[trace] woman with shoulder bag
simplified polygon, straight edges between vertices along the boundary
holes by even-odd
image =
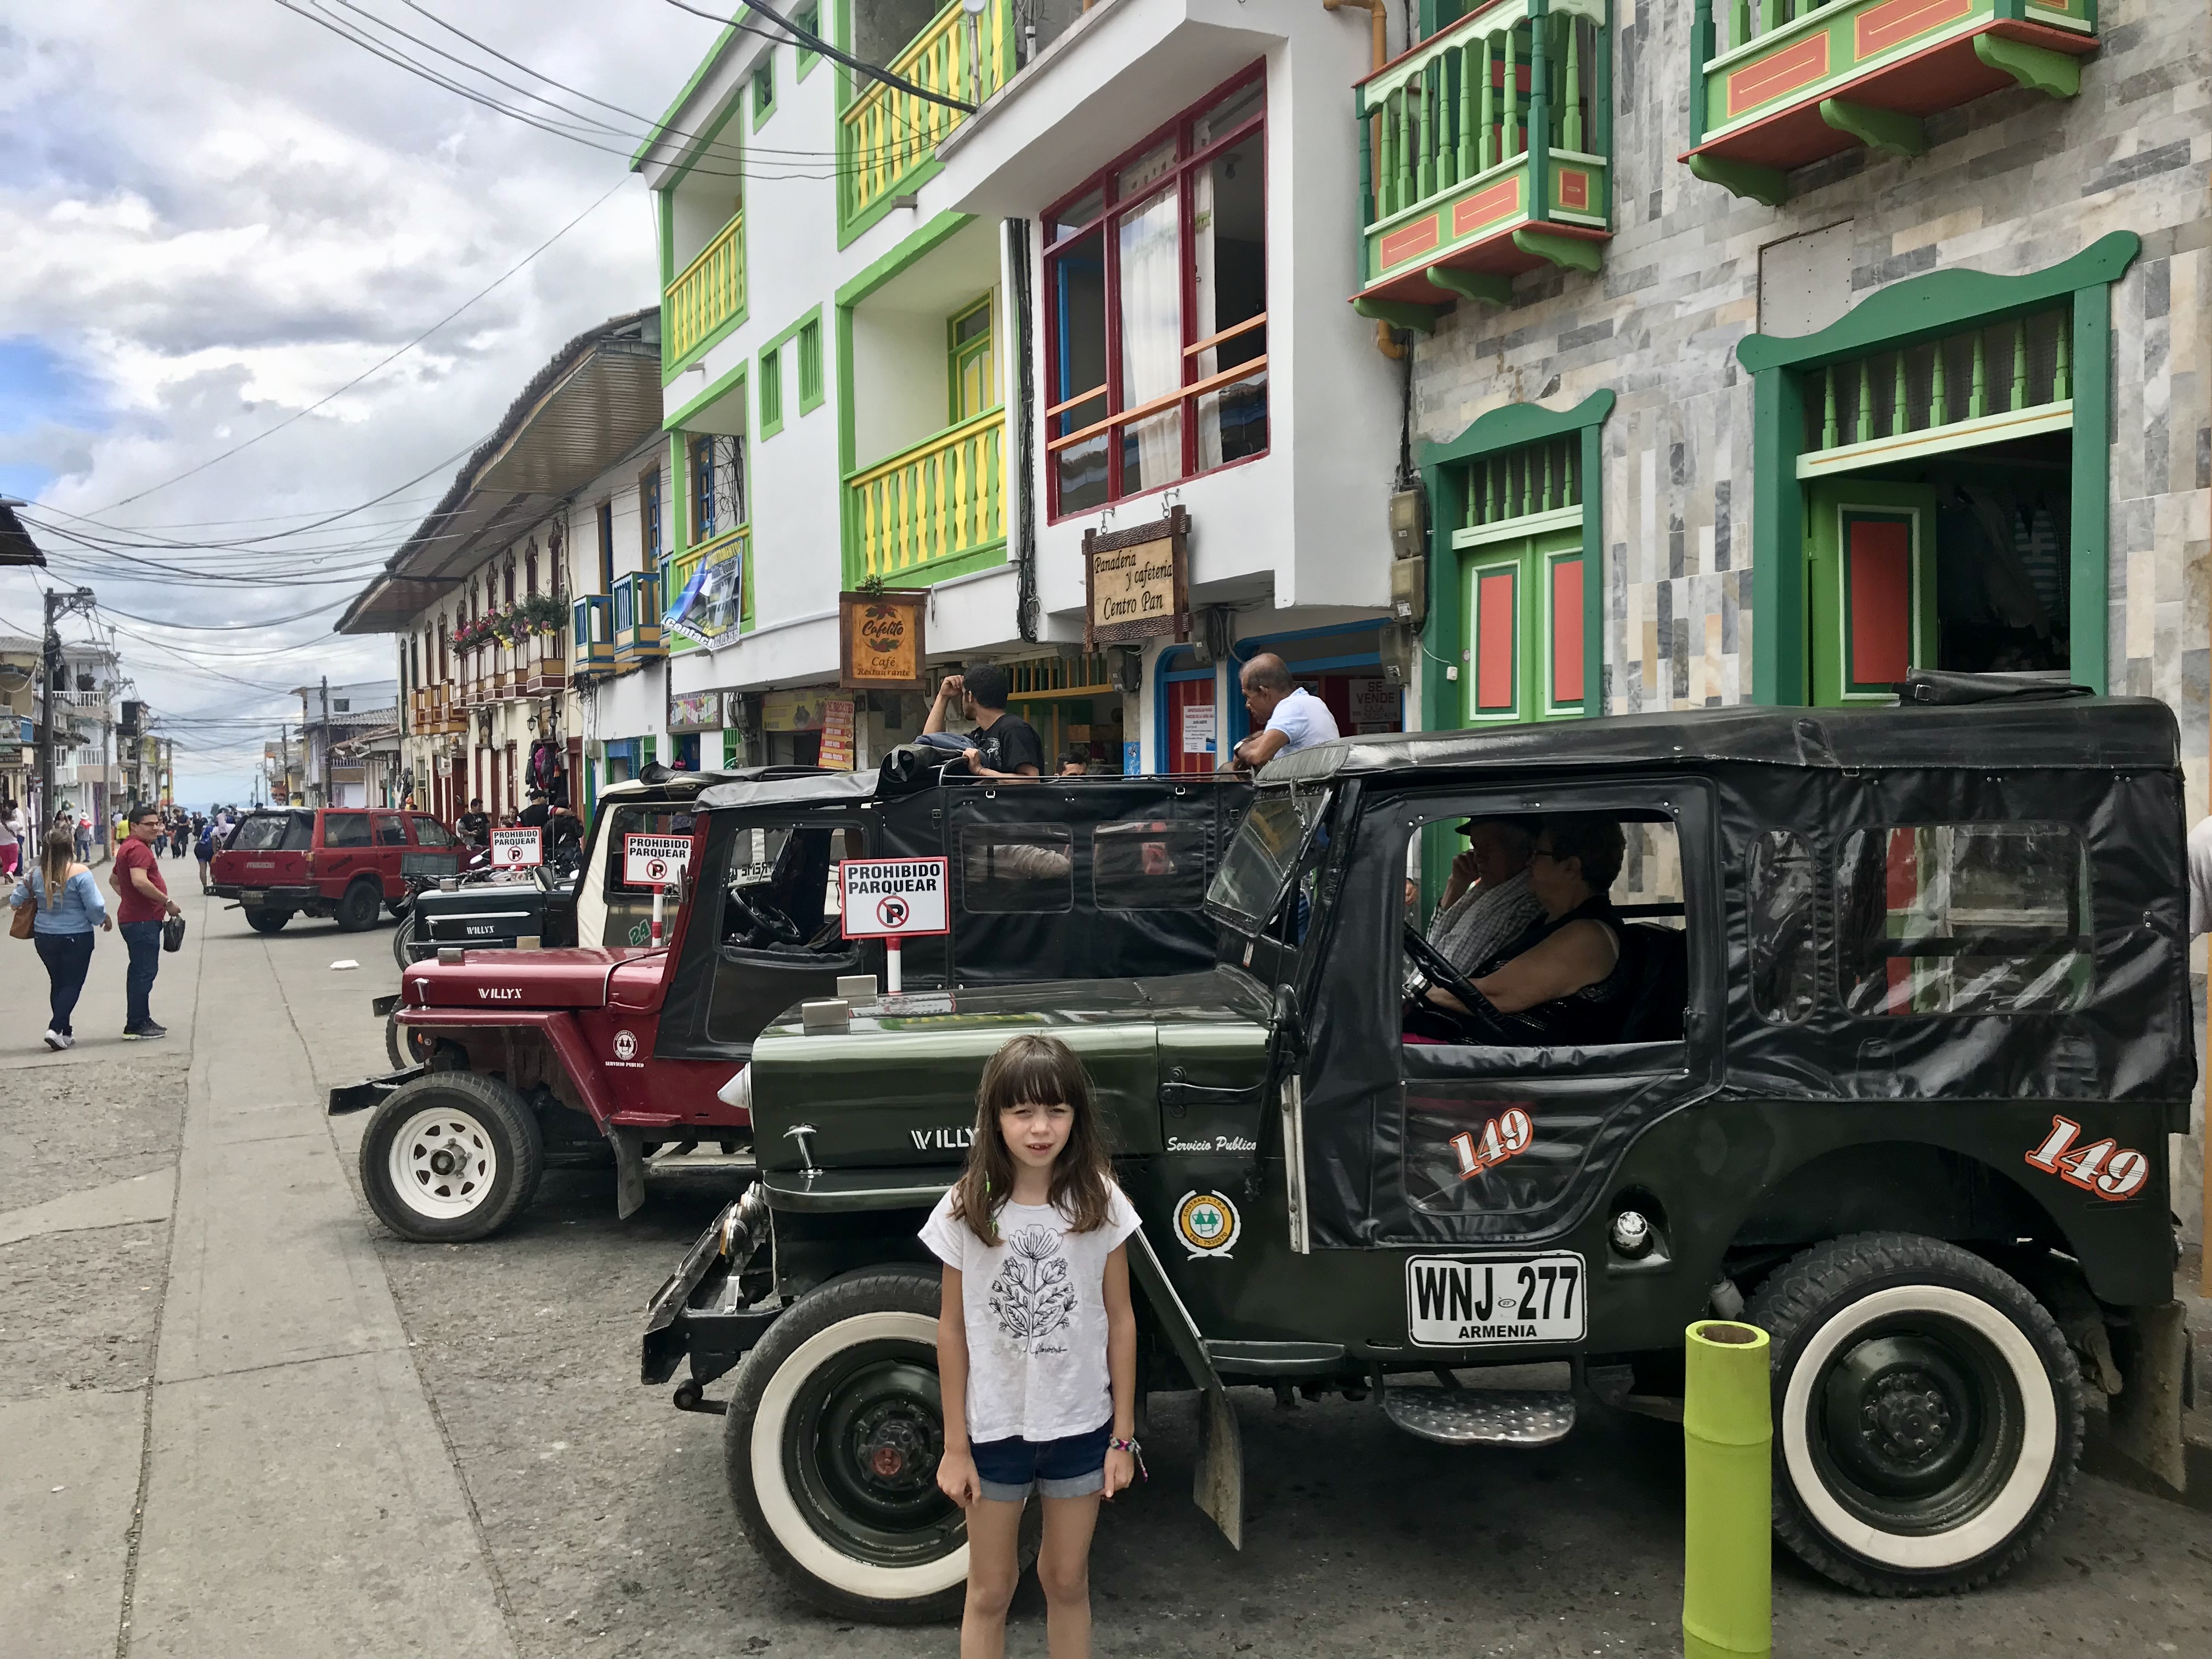
[[[73,1047],[71,1017],[87,975],[94,942],[94,929],[111,930],[113,926],[89,868],[72,857],[71,824],[64,814],[46,839],[39,865],[16,883],[9,901],[16,912],[10,929],[13,937],[32,937],[49,976],[52,1021],[42,1039],[49,1048],[59,1051]]]

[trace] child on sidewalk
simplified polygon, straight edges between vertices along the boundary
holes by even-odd
[[[1031,1489],[1042,1498],[1043,1528],[1036,1572],[1046,1596],[1050,1659],[1088,1659],[1091,1651],[1087,1560],[1099,1503],[1129,1485],[1139,1468],[1134,1435],[1136,1339],[1125,1244],[1139,1219],[1114,1180],[1088,1078],[1076,1055],[1056,1037],[1024,1034],[996,1052],[982,1076],[973,1143],[960,1181],[933,1210],[920,1237],[944,1264],[938,1343],[945,1442],[937,1484],[966,1513],[970,1560],[960,1649],[962,1659],[1000,1659],[1007,1607],[1018,1579],[1018,1533]]]

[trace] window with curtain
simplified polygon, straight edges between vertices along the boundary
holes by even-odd
[[[1051,512],[1073,514],[1266,452],[1267,446],[1264,198],[1264,66],[1256,64],[1093,179],[1045,217],[1046,283],[1055,330],[1047,377],[1046,421]]]

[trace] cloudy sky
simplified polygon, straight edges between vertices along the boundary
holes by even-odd
[[[34,633],[41,581],[84,581],[96,589],[130,674],[179,740],[181,799],[243,799],[262,732],[299,708],[284,691],[328,672],[333,683],[392,674],[389,642],[330,636],[337,606],[418,520],[535,368],[577,331],[653,300],[653,245],[644,188],[626,169],[639,124],[487,58],[440,22],[621,110],[658,114],[716,36],[716,25],[656,0],[292,0],[300,9],[366,30],[377,18],[608,122],[610,155],[533,129],[392,66],[275,0],[57,0],[0,8],[0,492],[32,501],[36,516],[117,544],[96,555],[41,532],[52,573],[0,572],[0,632]],[[463,304],[588,209],[580,224],[447,326],[351,391],[299,416]],[[457,75],[427,47],[383,33],[386,45]],[[295,416],[290,425],[187,477],[178,476]],[[300,526],[396,491],[380,504],[321,530]],[[240,543],[251,545],[171,553],[162,541]],[[185,586],[148,561],[226,580]],[[516,95],[469,76],[472,86],[520,104]]]

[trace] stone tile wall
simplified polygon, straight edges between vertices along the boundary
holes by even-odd
[[[2019,274],[2053,265],[2115,229],[2137,232],[2144,249],[2113,293],[2110,664],[2112,690],[2166,698],[2181,720],[2191,820],[2207,811],[2207,748],[2212,748],[2212,383],[2207,383],[2212,240],[2212,13],[2198,0],[2106,0],[2103,51],[2086,64],[2079,99],[2002,92],[1927,121],[1928,154],[1907,161],[1856,149],[1796,173],[1790,203],[1771,210],[1696,179],[1677,158],[1687,143],[1692,6],[1684,0],[1614,0],[1614,236],[1599,275],[1544,270],[1521,278],[1509,310],[1462,302],[1416,349],[1416,436],[1443,441],[1499,404],[1532,399],[1562,409],[1609,385],[1620,399],[1603,433],[1607,706],[1613,713],[1735,703],[1751,693],[1753,418],[1751,387],[1734,347],[1759,325],[1761,249],[1840,224],[1849,261],[1824,259],[1819,279],[1837,284],[1835,312],[1890,283],[1940,268]],[[2177,1177],[2177,1201],[2197,1236],[2199,1134]]]

